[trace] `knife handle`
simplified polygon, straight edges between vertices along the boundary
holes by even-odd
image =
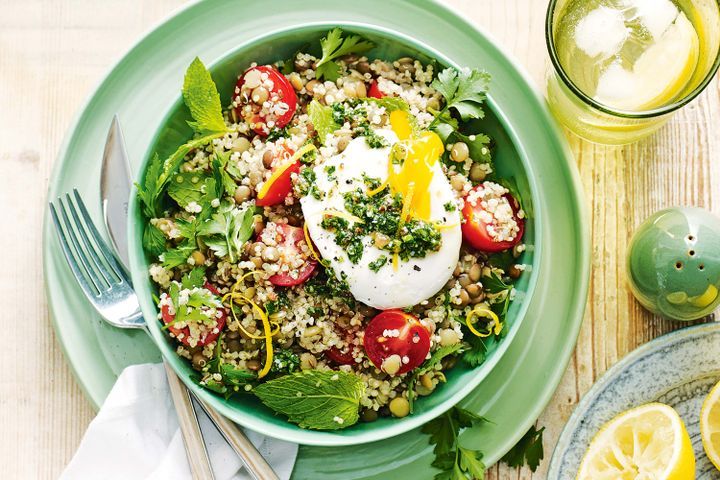
[[[172,399],[176,410],[191,473],[194,480],[215,480],[203,437],[189,391],[165,360],[163,363],[166,371]]]
[[[195,397],[198,402],[211,420],[228,443],[239,456],[247,470],[255,480],[279,480],[279,477],[250,440],[245,435],[237,425],[219,413],[200,399]]]

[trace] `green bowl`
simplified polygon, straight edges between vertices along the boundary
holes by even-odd
[[[509,310],[505,335],[499,342],[489,341],[487,359],[481,366],[472,369],[460,363],[447,374],[447,382],[429,396],[420,398],[412,415],[401,419],[383,418],[371,423],[359,423],[344,430],[328,432],[301,429],[265,407],[252,395],[238,395],[228,400],[198,386],[189,378],[194,372],[188,363],[174,352],[175,341],[165,334],[156,320],[158,311],[152,297],[156,290],[147,273],[149,264],[141,246],[144,223],[134,190],[130,201],[129,238],[132,278],[145,316],[149,321],[151,335],[165,357],[188,387],[222,414],[243,426],[274,437],[302,444],[332,446],[359,444],[389,438],[418,427],[449,409],[477,387],[497,363],[515,336],[524,317],[536,282],[541,251],[540,239],[543,218],[533,214],[533,204],[537,203],[538,188],[534,178],[526,173],[532,170],[526,153],[528,149],[505,119],[503,105],[495,101],[493,91],[502,87],[492,83],[486,107],[486,118],[477,122],[478,129],[492,137],[496,144],[494,156],[497,170],[502,177],[515,177],[526,210],[531,214],[526,224],[525,242],[529,247],[519,261],[530,266],[516,285],[517,295]],[[454,64],[449,58],[418,39],[367,24],[346,22],[342,23],[305,25],[290,29],[278,30],[243,43],[209,68],[221,94],[223,104],[227,105],[238,74],[252,62],[269,63],[289,57],[300,48],[318,44],[318,40],[330,29],[336,26],[366,36],[378,45],[368,56],[389,59],[410,55],[426,62],[435,61],[440,65],[464,66]],[[191,118],[178,91],[178,98],[157,130],[154,140],[146,153],[142,173],[149,158],[156,152],[162,157],[166,157],[193,134],[186,122]],[[487,47],[493,55],[503,56],[488,40]],[[521,88],[527,89],[524,78],[516,75]]]

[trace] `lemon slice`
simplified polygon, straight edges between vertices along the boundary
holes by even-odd
[[[591,443],[583,459],[577,478],[579,480],[691,480],[695,478],[695,459],[690,438],[682,421],[675,410],[669,406],[657,403],[651,403],[622,413],[603,426]]]
[[[705,451],[708,457],[719,471],[720,469],[720,381],[712,390],[704,402],[701,411],[700,424],[702,440]]]
[[[675,20],[652,46],[647,49],[636,61],[632,70],[627,70],[618,62],[612,63],[603,73],[598,82],[595,99],[608,106],[624,110],[640,111],[658,107],[667,104],[679,96],[685,90],[693,76],[699,59],[699,39],[694,27],[684,13],[680,13]]]

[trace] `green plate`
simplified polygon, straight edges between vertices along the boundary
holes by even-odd
[[[461,404],[487,416],[496,423],[466,434],[467,440],[477,444],[486,454],[486,462],[493,463],[514,444],[541,412],[559,381],[574,346],[586,297],[589,266],[589,227],[581,200],[580,187],[570,154],[550,116],[522,73],[480,32],[449,10],[431,1],[367,2],[331,7],[321,0],[304,1],[302,10],[287,11],[287,3],[276,0],[261,3],[208,1],[191,5],[155,29],[122,59],[100,86],[80,114],[63,147],[50,185],[50,198],[77,186],[100,220],[97,184],[104,138],[113,113],[120,113],[132,160],[137,168],[168,108],[176,100],[185,67],[196,54],[210,65],[234,47],[278,30],[302,25],[369,24],[411,37],[423,30],[423,40],[456,64],[485,67],[494,77],[493,104],[503,106],[498,112],[502,123],[514,126],[506,132],[518,152],[530,168],[529,174],[539,188],[534,207],[536,218],[552,218],[552,237],[548,228],[539,233],[543,246],[536,270],[539,277],[526,320],[519,327],[515,339],[487,378]],[[58,337],[79,380],[95,405],[101,403],[119,371],[127,364],[157,360],[159,355],[147,337],[103,327],[90,313],[61,258],[57,244],[46,223],[44,252],[49,302]],[[402,475],[429,476],[427,438],[414,431],[384,441],[351,447],[302,447],[295,472],[296,478],[367,478],[392,471]]]

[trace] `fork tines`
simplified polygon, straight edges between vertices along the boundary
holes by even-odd
[[[50,202],[50,211],[63,252],[73,273],[80,283],[86,294],[98,296],[102,293],[108,291],[115,285],[127,282],[125,274],[113,255],[107,243],[103,240],[95,226],[80,195],[77,190],[73,189],[74,202],[69,192],[54,202]]]

